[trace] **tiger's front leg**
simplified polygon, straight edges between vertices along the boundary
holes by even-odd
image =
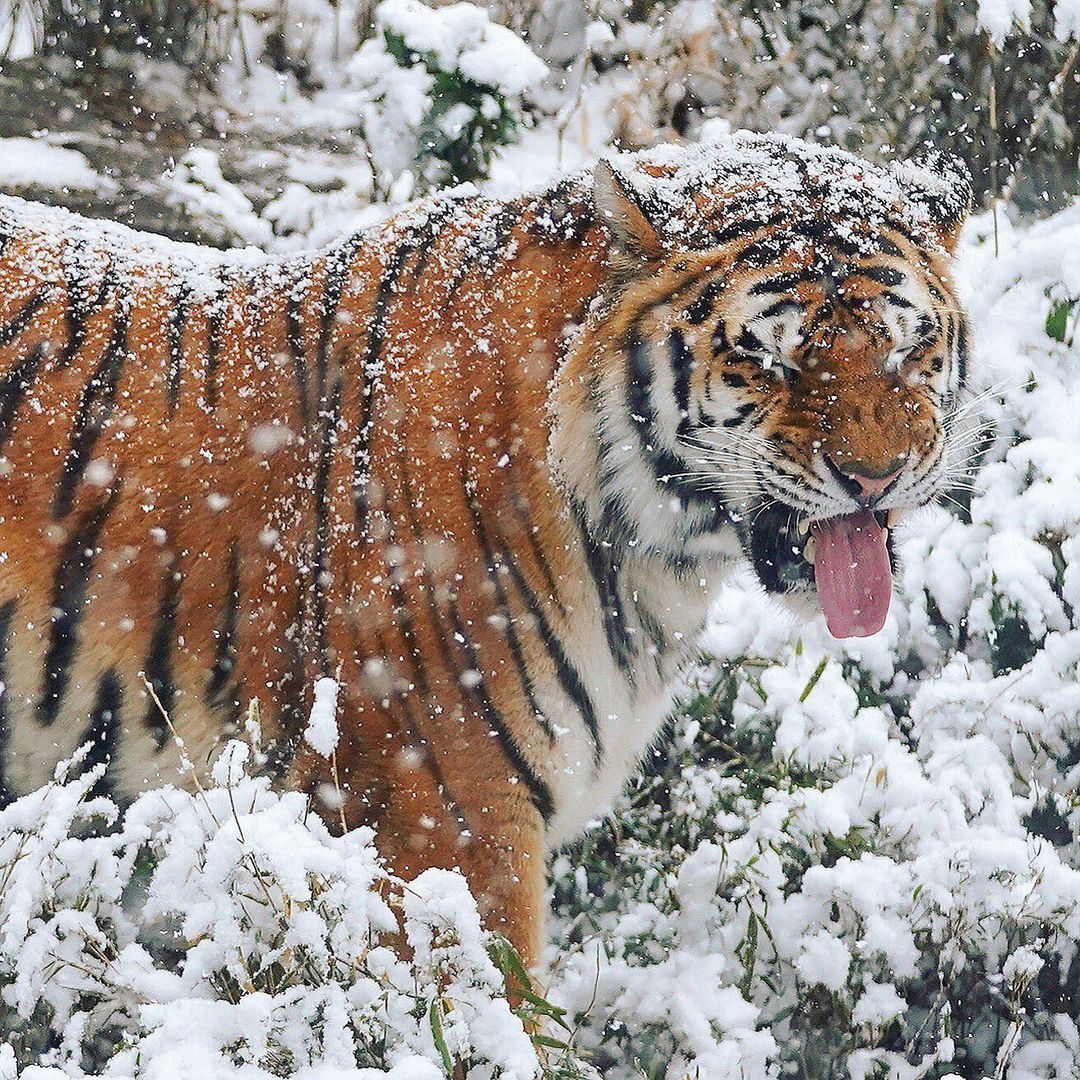
[[[391,872],[408,882],[430,867],[459,870],[465,875],[486,929],[508,938],[528,968],[538,963],[542,952],[546,857],[543,819],[526,786],[501,757],[497,742],[462,715],[423,735],[410,725],[402,726],[389,711],[373,712],[369,706],[358,714],[347,707],[339,710],[338,780],[328,762],[305,745],[297,757],[290,785],[310,792],[316,809],[334,831],[368,825],[376,831],[375,841]]]

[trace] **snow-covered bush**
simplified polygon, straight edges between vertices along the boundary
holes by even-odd
[[[973,370],[984,395],[973,405],[995,422],[970,446],[978,471],[945,503],[901,528],[904,577],[886,630],[874,640],[836,643],[820,628],[787,625],[748,580],[726,591],[707,642],[715,661],[701,670],[673,732],[613,818],[556,861],[557,1000],[588,1017],[581,1037],[607,1078],[647,1075],[762,1078],[784,1068],[801,1077],[921,1077],[1074,1078],[1080,1057],[1080,436],[1075,417],[1080,391],[1080,209],[1080,205],[1027,229],[999,220],[984,217],[970,227],[962,258],[977,336]]]
[[[379,35],[363,45],[349,67],[356,84],[364,91],[363,130],[383,185],[409,170],[419,191],[486,177],[493,149],[509,143],[524,120],[520,95],[535,86],[546,74],[545,65],[514,32],[491,21],[484,9],[464,1],[434,10],[414,0],[384,0],[375,11]]]
[[[505,975],[523,973],[506,944],[485,935],[463,877],[447,871],[429,871],[404,887],[379,864],[369,829],[332,837],[300,793],[276,795],[267,780],[247,775],[248,745],[235,742],[225,748],[213,769],[213,784],[190,794],[170,787],[145,794],[121,814],[108,798],[94,794],[103,767],[61,766],[56,781],[0,810],[0,1026],[14,1056],[0,1057],[0,1075],[13,1076],[15,1064],[52,1066],[49,1075],[164,1078],[275,1077],[431,1080],[444,1075],[529,1080],[547,1068],[505,996]],[[531,1015],[558,1015],[537,997]],[[413,959],[404,962],[393,947],[404,939]],[[566,1076],[584,1075],[569,1057]]]

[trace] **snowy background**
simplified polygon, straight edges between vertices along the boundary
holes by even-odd
[[[427,8],[412,0],[111,0],[0,0],[0,189],[204,243],[293,251],[321,244],[429,190],[466,183],[505,195],[589,164],[606,145],[629,147],[743,127],[790,132],[888,159],[934,143],[970,161],[982,207],[966,229],[959,264],[976,334],[973,364],[982,427],[970,447],[973,479],[902,529],[903,578],[885,630],[873,640],[837,644],[820,625],[793,626],[745,579],[727,589],[671,730],[614,815],[553,861],[550,965],[515,1016],[501,993],[516,958],[484,934],[460,877],[430,872],[406,890],[403,911],[390,906],[368,833],[332,838],[296,796],[277,796],[248,772],[260,755],[256,713],[203,790],[150,792],[120,817],[76,764],[53,784],[0,812],[0,1078],[106,1077],[367,1080],[575,1078],[1067,1078],[1080,1077],[1080,272],[1078,0],[707,2],[703,0],[503,0]],[[416,954],[408,965],[379,945],[379,933],[401,923]],[[333,687],[322,687],[312,740],[332,744]]]

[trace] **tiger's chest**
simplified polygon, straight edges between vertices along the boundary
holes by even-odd
[[[715,560],[707,568],[675,574],[656,561],[643,559],[630,562],[615,578],[610,591],[598,590],[591,617],[578,619],[569,628],[568,643],[587,679],[597,718],[597,734],[594,738],[579,710],[568,710],[555,754],[553,774],[557,808],[547,833],[553,847],[577,835],[590,821],[608,811],[659,734],[683,687],[682,677],[698,655],[699,644],[716,591],[731,567],[727,560]]]

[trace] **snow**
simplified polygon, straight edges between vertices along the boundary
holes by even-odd
[[[555,856],[546,997],[569,1010],[576,1050],[609,1080],[641,1075],[778,1080],[801,1055],[829,1054],[851,1078],[992,1077],[1049,1080],[1075,1075],[1080,1046],[1075,1007],[1052,987],[1075,985],[1080,935],[1080,628],[1080,331],[1080,202],[1043,221],[1021,221],[1007,208],[971,220],[961,242],[960,277],[974,325],[975,413],[993,422],[971,486],[900,526],[901,578],[885,630],[872,640],[836,643],[821,624],[795,625],[743,573],[720,597],[705,642],[709,657],[687,687],[725,685],[708,716],[677,717],[667,743],[674,765],[656,788],[646,779],[578,847]],[[433,1080],[446,1074],[431,1017],[469,1080],[542,1076],[542,1057],[509,1005],[474,903],[460,875],[435,870],[404,886],[381,866],[368,830],[335,838],[299,794],[279,794],[251,773],[260,761],[255,720],[250,741],[224,747],[205,792],[149,791],[122,815],[76,762],[52,784],[0,810],[0,998],[18,1026],[52,1033],[51,1055],[19,1071],[12,1048],[0,1045],[0,1079],[50,1080],[81,1075],[81,1046],[107,1044],[104,1077],[338,1080]],[[424,63],[398,64],[380,35],[331,55],[326,5],[296,4],[294,24],[318,57],[322,87],[308,96],[265,67],[234,87],[235,102],[315,136],[362,128],[367,142],[345,166],[313,145],[291,150],[285,185],[263,201],[227,178],[226,154],[199,147],[185,154],[154,190],[238,251],[212,252],[0,198],[0,212],[61,227],[130,260],[172,259],[211,290],[222,266],[289,267],[263,254],[317,246],[381,219],[423,183],[415,146],[433,107],[436,76]],[[429,10],[412,0],[385,0],[375,20],[448,72],[510,97],[552,94],[543,63],[521,39],[469,3]],[[772,206],[796,197],[802,180],[772,156],[775,135],[735,147],[727,119],[711,117],[698,144],[610,158],[678,243],[705,243],[686,196],[693,178],[765,171]],[[611,140],[621,93],[618,71],[574,99],[568,95],[494,159],[483,192],[508,196],[589,167]],[[913,183],[952,194],[926,169],[866,165],[845,151],[788,141],[834,191],[833,218],[886,216]],[[43,137],[0,140],[0,186],[101,192],[113,185],[80,154]],[[601,8],[582,40],[598,56],[629,46],[657,57],[659,28],[616,25]],[[304,741],[327,758],[339,741],[336,680],[318,679]],[[979,0],[979,23],[998,48],[1032,19],[1028,0]],[[694,1],[673,9],[663,30],[684,48],[710,28],[711,6]],[[1056,0],[1054,32],[1062,42],[1080,34],[1080,0]],[[1070,304],[1064,341],[1046,333],[1053,305]],[[269,456],[284,436],[262,428],[252,433],[252,450]],[[472,114],[460,108],[441,117],[443,132],[460,132]],[[403,961],[386,942],[402,933],[413,954]],[[932,242],[916,205],[906,223]],[[96,461],[87,478],[110,482]]]
[[[709,248],[713,231],[734,213],[764,219],[776,213],[795,212],[809,189],[821,197],[821,215],[840,231],[849,223],[859,222],[849,239],[871,251],[873,239],[889,221],[898,224],[928,247],[941,247],[941,236],[935,225],[935,214],[958,219],[965,213],[971,184],[963,165],[938,157],[935,168],[904,162],[889,167],[875,166],[841,149],[781,135],[719,131],[707,141],[689,145],[666,144],[632,155],[612,155],[607,158],[619,179],[650,207],[650,219],[673,243],[694,248]],[[719,202],[693,193],[710,188],[739,194]],[[791,242],[783,236],[778,243]]]
[[[503,995],[502,977],[489,958],[476,907],[460,874],[431,870],[404,887],[383,870],[367,828],[332,837],[299,793],[274,794],[267,779],[247,775],[248,746],[230,742],[213,766],[211,786],[190,794],[169,788],[146,793],[121,816],[108,800],[90,795],[102,766],[82,772],[78,759],[58,771],[58,781],[0,810],[0,969],[4,974],[2,1001],[24,1024],[46,1014],[60,1044],[45,1070],[23,1069],[21,1077],[79,1076],[80,1045],[104,1038],[110,1047],[100,1075],[115,1080],[135,1075],[171,1080],[183,1076],[269,1080],[289,1060],[290,1075],[305,1080],[426,1080],[443,1075],[427,1014],[435,1006],[446,1012],[445,1038],[455,1058],[507,1080],[529,1080],[539,1069],[531,1041]],[[411,965],[377,942],[390,930],[402,933],[415,953]],[[171,966],[159,949],[181,949],[182,963]],[[14,1076],[11,1054],[0,1055],[0,1069]],[[117,824],[109,832],[88,827],[94,820]],[[137,907],[124,902],[132,889],[142,894]]]
[[[509,29],[491,21],[487,12],[475,4],[460,2],[433,9],[415,0],[383,0],[376,10],[376,21],[381,28],[401,37],[409,48],[420,54],[433,54],[442,70],[460,72],[477,83],[495,88],[511,95],[517,95],[537,85],[547,72],[546,66],[521,39]]]
[[[324,758],[330,758],[339,743],[339,732],[336,715],[339,684],[334,678],[325,677],[317,680],[314,687],[314,699],[304,737],[305,742]]]
[[[93,191],[115,189],[113,182],[95,171],[82,153],[76,150],[50,144],[42,139],[11,137],[0,139],[0,187],[7,189],[26,189],[30,188]]]

